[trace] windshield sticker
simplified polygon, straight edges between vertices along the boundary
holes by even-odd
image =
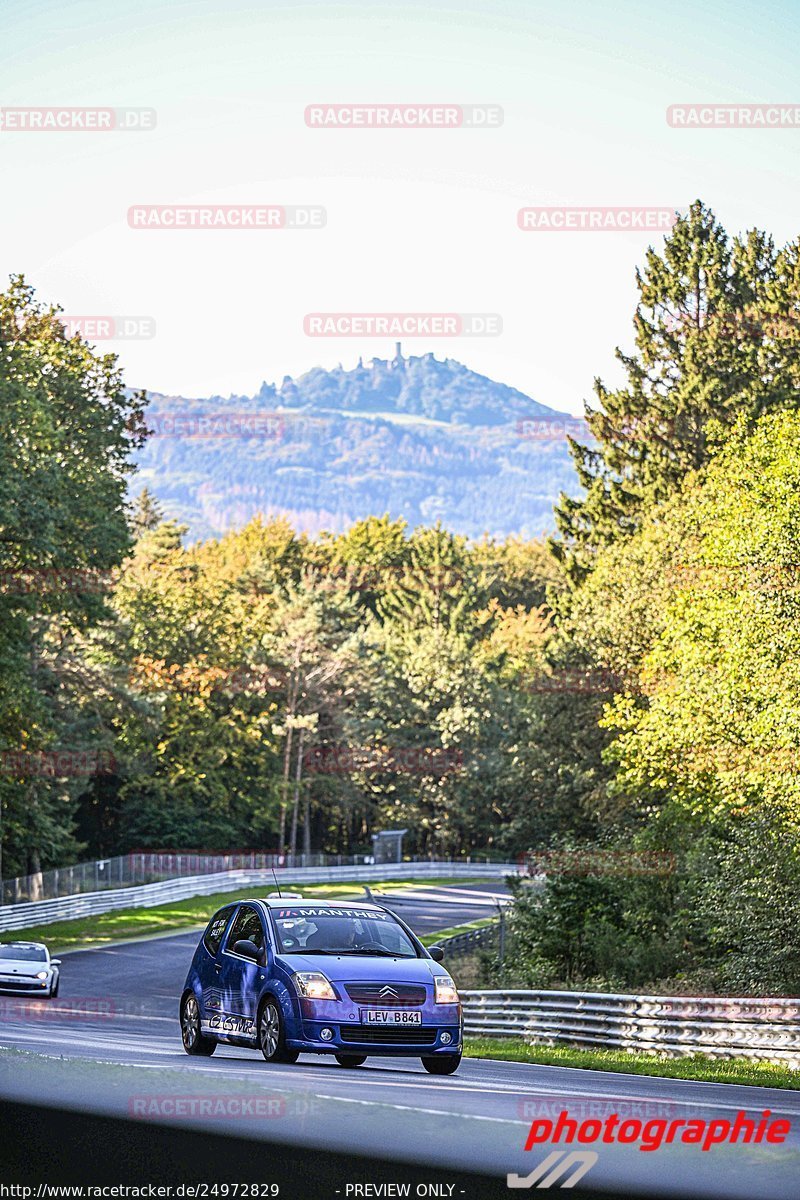
[[[352,918],[366,920],[391,920],[388,914],[381,911],[366,910],[353,908],[320,908],[305,907],[301,908],[289,908],[275,910],[275,916],[280,920],[288,919],[299,920],[311,917]]]

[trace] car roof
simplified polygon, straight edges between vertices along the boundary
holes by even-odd
[[[7,947],[20,948],[28,948],[47,949],[46,944],[39,942],[35,942],[15,940],[11,942],[6,942],[0,943],[1,944]]]
[[[380,906],[373,903],[358,900],[344,901],[305,898],[301,899],[285,898],[258,898],[258,902],[270,909],[281,908],[340,909],[345,912],[355,909],[363,911],[385,912]],[[245,900],[241,903],[253,902]]]

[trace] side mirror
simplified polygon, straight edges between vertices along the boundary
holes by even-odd
[[[241,956],[252,960],[257,963],[262,962],[262,953],[252,940],[247,939],[243,939],[235,942],[233,946],[233,952]]]
[[[445,956],[444,951],[440,945],[432,945],[427,948],[430,957],[437,962],[442,962]]]
[[[51,958],[50,961],[51,966],[57,966],[61,965],[61,960],[56,958]]]

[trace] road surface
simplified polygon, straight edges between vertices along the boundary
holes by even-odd
[[[3,1015],[0,1060],[0,1094],[20,1100],[54,1100],[81,1108],[259,1137],[288,1139],[313,1147],[355,1150],[438,1167],[480,1171],[504,1178],[509,1171],[526,1176],[553,1148],[547,1145],[526,1153],[523,1147],[532,1119],[556,1119],[562,1110],[578,1121],[615,1114],[644,1121],[697,1118],[733,1120],[740,1109],[759,1116],[766,1109],[792,1123],[785,1145],[721,1145],[704,1152],[698,1145],[672,1144],[646,1154],[635,1145],[601,1146],[598,1160],[581,1184],[618,1196],[634,1186],[652,1196],[723,1197],[733,1200],[793,1200],[800,1197],[800,1092],[687,1082],[481,1060],[465,1060],[455,1077],[430,1077],[414,1059],[372,1059],[360,1070],[343,1070],[331,1058],[303,1056],[292,1066],[266,1064],[255,1051],[220,1046],[212,1059],[189,1058],[182,1051],[177,1018],[178,998],[199,934],[191,932],[64,954],[60,998],[53,1002],[0,998]],[[397,909],[418,932],[455,925],[487,913],[484,900],[503,891],[496,885],[421,890],[415,903]]]

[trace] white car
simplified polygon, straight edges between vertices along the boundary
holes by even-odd
[[[20,941],[0,944],[0,992],[7,992],[16,994],[41,995],[47,998],[54,998],[58,995],[60,959],[51,959],[47,946],[42,943]]]

